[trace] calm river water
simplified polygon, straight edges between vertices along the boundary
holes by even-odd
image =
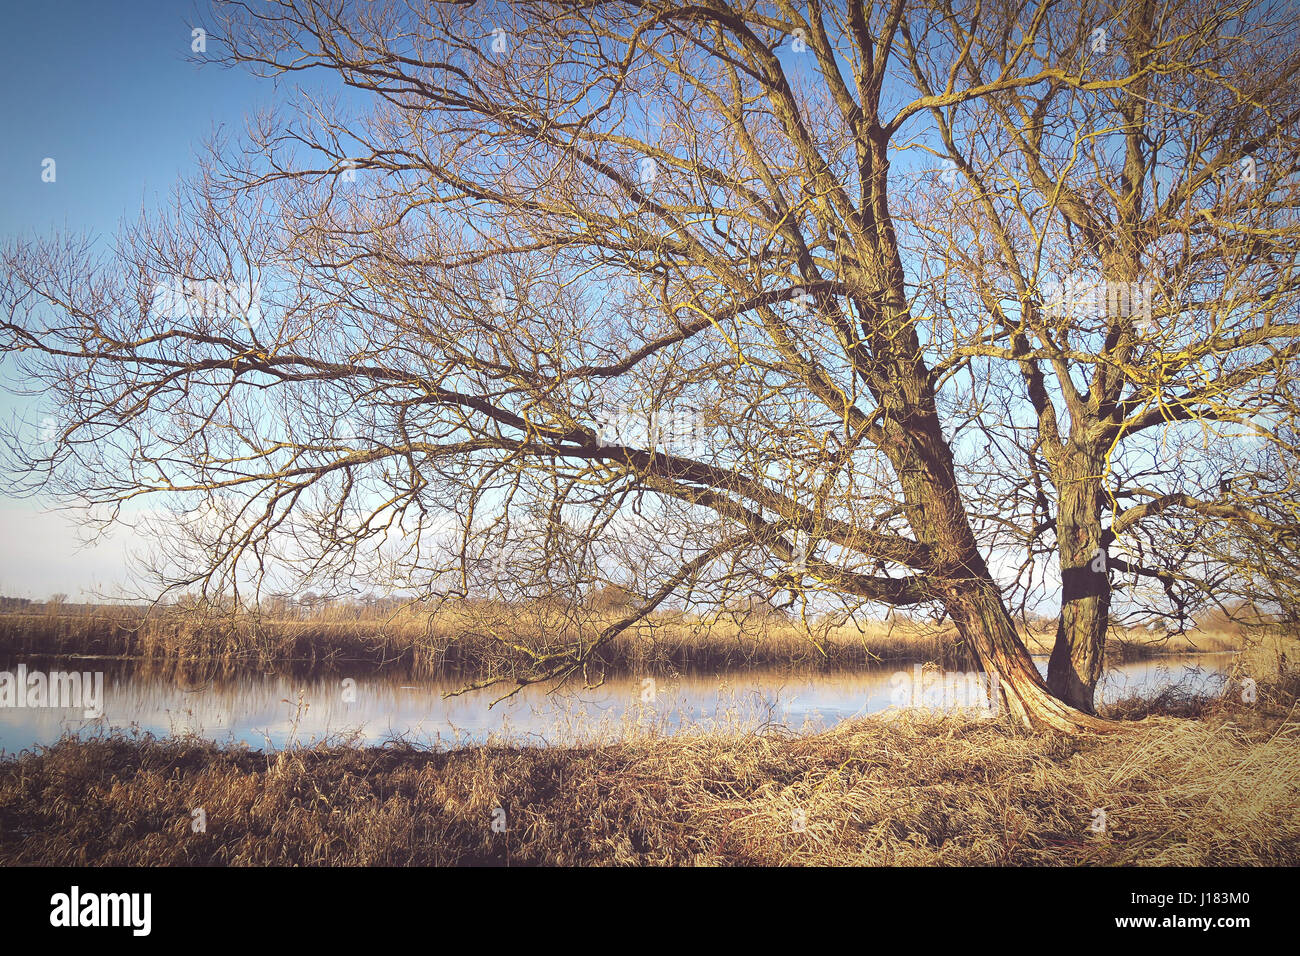
[[[612,739],[636,731],[751,730],[774,724],[801,731],[824,728],[850,718],[901,707],[945,706],[941,684],[903,664],[850,672],[799,672],[755,669],[670,676],[612,678],[596,689],[568,686],[552,692],[534,685],[510,699],[489,707],[505,690],[490,690],[449,698],[440,695],[463,686],[463,677],[415,680],[395,673],[346,672],[314,677],[246,675],[191,685],[139,671],[119,663],[83,659],[27,665],[29,669],[103,671],[102,717],[86,719],[84,708],[0,706],[0,752],[10,753],[53,742],[65,733],[113,729],[149,731],[157,735],[191,732],[222,743],[244,743],[259,750],[336,739],[375,744],[398,736],[418,745],[457,746],[497,739],[526,744],[552,745]],[[1192,693],[1219,694],[1233,654],[1176,655],[1120,666],[1106,673],[1098,692],[1101,703],[1133,694],[1150,695],[1173,685]],[[912,692],[927,683],[938,696]],[[979,690],[971,674],[968,683],[952,685]],[[16,674],[14,663],[4,663],[0,669]]]

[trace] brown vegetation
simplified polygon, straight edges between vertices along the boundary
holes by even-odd
[[[448,606],[439,611],[369,609],[347,604],[276,615],[199,614],[190,609],[84,605],[71,609],[40,605],[0,614],[0,656],[80,655],[131,658],[154,663],[219,665],[231,669],[343,663],[402,664],[423,672],[501,672],[503,640],[540,650],[573,624],[543,609],[499,608],[489,615],[480,601],[473,609]],[[661,611],[629,627],[595,652],[594,662],[601,667],[623,669],[759,666],[853,668],[880,662],[932,662],[965,669],[974,659],[955,629],[906,620],[839,624],[825,620],[808,626],[780,615],[700,616]],[[1170,635],[1115,629],[1106,653],[1113,664],[1162,654],[1231,651],[1242,647],[1244,634],[1225,628]],[[1051,652],[1052,632],[1032,627],[1023,631],[1026,646],[1037,655]]]
[[[0,862],[11,864],[134,865],[754,864],[997,865],[1089,864],[1272,865],[1300,863],[1300,723],[1294,718],[1300,683],[1293,642],[1272,642],[1241,655],[1241,672],[1261,675],[1256,702],[1242,703],[1239,682],[1216,702],[1124,702],[1106,715],[1142,719],[1129,734],[1087,739],[1025,730],[1009,722],[872,718],[806,737],[786,733],[635,737],[612,745],[577,748],[481,747],[434,753],[399,743],[364,750],[334,745],[267,753],[224,748],[193,739],[69,739],[0,764]],[[207,830],[193,832],[191,811],[202,807]],[[490,829],[496,808],[505,810],[505,833]],[[1106,812],[1105,832],[1093,832],[1098,808]]]

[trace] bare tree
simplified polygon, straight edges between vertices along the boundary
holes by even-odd
[[[1239,188],[1219,174],[1270,149],[1277,169],[1289,168],[1296,54],[1290,17],[1261,4],[1227,15],[1195,5],[827,3],[613,2],[412,5],[291,0],[267,5],[220,4],[222,61],[301,82],[290,113],[259,116],[241,141],[219,143],[169,211],[125,230],[106,258],[74,239],[12,246],[4,256],[4,329],[24,375],[59,407],[56,441],[19,457],[41,486],[114,510],[149,495],[174,503],[157,565],[173,586],[232,592],[290,575],[439,596],[489,583],[562,621],[539,647],[501,638],[531,663],[521,682],[577,673],[599,645],[668,602],[726,604],[783,593],[814,607],[924,607],[950,617],[1022,721],[1069,731],[1115,729],[1090,713],[1111,604],[1110,567],[1202,593],[1218,579],[1113,556],[1094,574],[1101,551],[1153,534],[1161,560],[1174,556],[1174,517],[1279,530],[1290,490],[1269,479],[1207,498],[1186,484],[1223,450],[1190,445],[1178,423],[1254,426],[1291,411],[1292,183],[1278,173]],[[1022,641],[1011,611],[1058,555],[1064,603],[1049,689]],[[1079,309],[1077,285],[1045,297],[1044,279],[1079,276],[1126,290],[1150,278],[1159,293],[1149,329],[1145,305]],[[593,632],[572,611],[614,585],[637,600]],[[1165,431],[1191,450],[1141,471]],[[1189,546],[1218,567],[1239,559],[1198,545]],[[1115,48],[1099,67],[1097,29]]]
[[[947,159],[966,187],[955,194],[950,220],[919,221],[938,280],[925,285],[928,308],[941,315],[980,310],[952,351],[962,362],[1011,364],[1010,377],[986,366],[972,371],[972,392],[1006,410],[977,416],[1015,483],[992,482],[1004,495],[996,502],[1031,552],[1044,540],[1059,561],[1062,610],[1048,677],[1052,691],[1078,708],[1091,710],[1116,588],[1124,588],[1126,609],[1166,615],[1182,627],[1195,609],[1242,591],[1269,594],[1269,562],[1223,545],[1223,539],[1264,532],[1277,544],[1294,539],[1297,526],[1290,448],[1276,430],[1293,419],[1296,358],[1296,120],[1300,115],[1294,11],[1280,5],[1205,12],[1191,5],[1139,3],[1032,9],[1033,34],[1018,31],[1032,11],[1008,8],[968,27],[952,8],[900,28],[916,86],[931,97],[930,111]],[[950,105],[939,102],[956,81],[969,89],[1003,84],[987,96]]]

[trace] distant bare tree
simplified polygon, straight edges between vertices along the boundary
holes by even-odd
[[[170,210],[125,231],[107,258],[75,239],[15,244],[4,257],[5,332],[27,381],[59,406],[56,440],[23,457],[28,474],[72,498],[117,508],[150,494],[177,504],[156,563],[174,585],[227,593],[287,574],[367,588],[379,581],[429,597],[495,585],[499,592],[568,614],[614,584],[638,597],[612,624],[556,629],[540,649],[501,643],[532,660],[524,681],[578,673],[599,645],[669,601],[725,607],[784,593],[810,607],[922,607],[950,617],[1021,721],[1070,731],[1115,729],[1090,712],[1112,605],[1111,570],[1155,581],[1167,614],[1259,577],[1259,560],[1207,546],[1209,529],[1245,526],[1282,536],[1295,517],[1271,422],[1293,419],[1295,204],[1296,27],[1289,9],[1256,3],[1226,13],[1198,3],[745,3],[603,2],[421,5],[289,0],[268,4],[219,3],[221,60],[304,83],[285,113],[258,117],[244,140],[219,144]],[[1063,606],[1049,681],[1042,680],[1012,616],[1056,559]],[[1213,430],[1228,424],[1261,435],[1249,469],[1221,470],[1242,446]]]

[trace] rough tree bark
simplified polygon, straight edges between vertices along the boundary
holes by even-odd
[[[998,676],[1003,702],[1012,716],[1024,725],[1072,733],[1120,731],[1122,724],[1095,717],[1091,692],[1096,676],[1086,690],[1068,695],[1056,693],[1042,677],[1008,611],[1000,589],[983,558],[961,496],[949,444],[943,438],[930,375],[920,359],[919,345],[911,331],[899,336],[890,347],[902,350],[885,390],[878,396],[884,410],[900,409],[899,417],[886,420],[884,449],[901,481],[910,525],[932,554],[932,585],[968,646],[973,650],[985,672]],[[1086,546],[1086,530],[1080,544]],[[1104,613],[1100,618],[1104,636]]]
[[[1057,534],[1061,571],[1061,606],[1055,640],[1048,667],[1047,687],[1061,700],[1089,714],[1094,713],[1095,689],[1103,670],[1105,641],[1111,600],[1109,569],[1102,542],[1101,511],[1103,459],[1073,446],[1063,453],[1054,477],[1058,495]]]

